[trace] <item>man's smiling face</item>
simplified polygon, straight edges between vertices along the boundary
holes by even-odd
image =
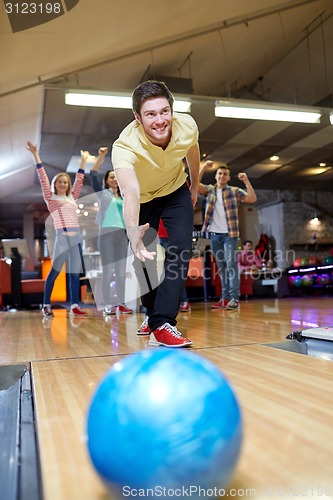
[[[158,97],[156,98],[148,99],[144,101],[141,107],[140,114],[135,113],[135,118],[143,127],[146,136],[154,145],[159,146],[165,149],[170,142],[172,130],[172,112],[168,100],[164,97]]]
[[[218,188],[222,188],[226,186],[230,179],[230,173],[228,169],[223,167],[221,167],[217,169],[215,176],[215,178]]]

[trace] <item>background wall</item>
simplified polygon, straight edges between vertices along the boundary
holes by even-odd
[[[333,194],[328,192],[321,192],[319,197],[317,192],[308,191],[304,192],[288,191],[258,190],[257,194],[258,200],[255,206],[258,214],[258,223],[264,233],[271,237],[275,254],[275,265],[282,268],[289,267],[296,258],[315,255],[322,257],[329,255],[329,251],[333,246]],[[245,210],[242,226],[246,235],[253,222],[253,216],[249,217]],[[314,214],[318,216],[318,221],[313,221]]]
[[[241,204],[239,208],[240,237],[240,247],[244,240],[249,240],[253,242],[254,246],[258,243],[260,235],[262,231],[260,225],[258,209],[255,204]]]

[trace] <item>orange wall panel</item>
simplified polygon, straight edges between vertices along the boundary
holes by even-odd
[[[55,282],[54,287],[51,296],[51,301],[58,301],[63,302],[67,301],[66,277],[66,266],[65,263],[63,267]],[[46,279],[52,267],[52,263],[51,259],[47,258],[42,261],[42,279]]]

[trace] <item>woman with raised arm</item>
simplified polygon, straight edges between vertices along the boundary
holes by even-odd
[[[42,310],[44,317],[50,317],[54,316],[51,307],[51,296],[56,278],[58,277],[64,263],[67,262],[67,272],[69,276],[69,286],[71,307],[70,308],[70,314],[75,316],[88,317],[87,313],[82,310],[79,305],[80,293],[80,274],[82,267],[82,237],[79,225],[76,200],[79,198],[83,184],[86,161],[89,154],[87,151],[81,151],[81,163],[72,187],[69,175],[65,172],[58,173],[50,182],[40,158],[37,146],[28,140],[26,147],[32,154],[36,163],[37,173],[45,202],[52,218],[56,234],[54,244],[52,263],[52,267],[46,279],[44,294],[44,301]]]
[[[98,197],[99,203],[99,210],[96,218],[96,222],[99,227],[98,244],[103,272],[102,275],[102,293],[104,306],[103,315],[109,316],[118,312],[122,314],[130,314],[134,312],[125,305],[125,285],[126,263],[128,243],[123,216],[123,202],[115,175],[114,170],[107,170],[104,176],[103,185],[98,176],[100,167],[103,162],[109,148],[103,147],[98,150],[98,157],[90,172],[90,178],[92,186]],[[115,280],[117,296],[117,304],[111,304],[110,291],[110,287],[114,274]]]

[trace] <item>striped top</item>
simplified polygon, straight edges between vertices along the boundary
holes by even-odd
[[[222,190],[222,199],[225,211],[229,237],[239,237],[239,228],[238,207],[240,203],[247,195],[246,191],[237,187],[226,185]],[[205,185],[208,190],[204,222],[202,228],[202,232],[208,231],[211,223],[217,196],[216,191],[218,186],[209,184],[211,185]]]
[[[84,170],[79,169],[76,175],[72,188],[71,194],[68,196],[60,196],[52,192],[50,182],[42,164],[37,164],[37,173],[42,190],[43,197],[46,203],[48,209],[53,220],[55,229],[65,231],[69,229],[72,230],[79,228],[78,214],[76,213],[77,207],[76,201],[79,197],[83,185],[84,175]]]

